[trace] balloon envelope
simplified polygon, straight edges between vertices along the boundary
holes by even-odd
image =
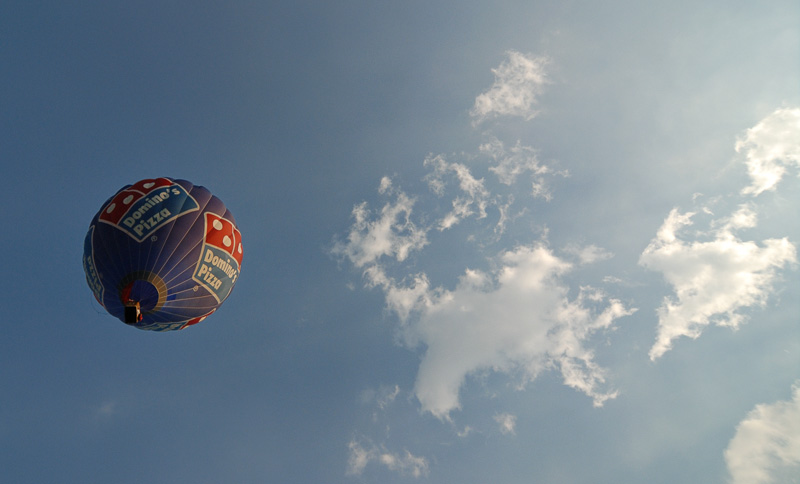
[[[99,303],[112,315],[126,323],[126,308],[138,303],[138,320],[127,319],[128,323],[140,329],[162,331],[182,329],[200,321],[215,311],[229,295],[239,275],[242,259],[241,235],[233,216],[223,203],[205,188],[180,179],[157,178],[143,180],[121,189],[105,203],[92,220],[84,244],[83,265],[87,281]]]

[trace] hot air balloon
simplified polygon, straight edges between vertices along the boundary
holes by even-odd
[[[83,265],[87,282],[97,300],[110,314],[139,329],[158,331],[178,330],[200,322],[216,310],[230,294],[239,276],[242,260],[241,234],[231,213],[222,202],[205,188],[183,180],[163,177],[143,180],[122,188],[106,202],[92,220],[84,244]]]

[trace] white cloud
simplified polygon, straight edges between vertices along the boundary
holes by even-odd
[[[350,452],[347,469],[347,474],[352,475],[358,475],[362,474],[367,465],[373,462],[378,463],[386,467],[388,470],[417,478],[427,476],[429,472],[429,465],[427,459],[412,454],[406,450],[401,453],[394,453],[387,451],[384,447],[369,443],[363,445],[355,440],[351,440],[348,446]]]
[[[537,103],[537,97],[548,82],[545,71],[546,59],[539,57],[530,57],[515,51],[508,51],[507,60],[498,67],[492,70],[495,76],[494,84],[489,90],[481,94],[476,99],[471,113],[477,124],[488,118],[503,115],[520,116],[527,119],[532,119],[537,113],[533,106]]]
[[[797,482],[797,480],[788,481],[793,476],[800,476],[800,380],[792,388],[793,392],[791,400],[757,405],[737,427],[735,434],[724,454],[732,484],[762,484],[790,482]]]
[[[355,221],[345,242],[337,241],[332,250],[333,254],[348,257],[356,267],[362,267],[374,263],[384,256],[392,257],[399,261],[403,261],[411,251],[420,249],[427,244],[426,230],[418,227],[412,222],[411,217],[414,200],[401,191],[396,191],[396,200],[384,205],[376,220],[369,220],[372,215],[365,202],[354,207],[352,214]],[[385,176],[381,181],[380,193],[392,192],[391,181]]]
[[[499,427],[501,433],[507,435],[514,435],[516,426],[516,416],[512,415],[508,413],[502,413],[494,416],[494,420],[498,423]]]
[[[786,239],[766,239],[759,245],[752,241],[741,241],[732,232],[737,229],[755,227],[757,215],[747,206],[742,206],[732,216],[712,222],[712,227],[716,227],[708,241],[683,241],[677,234],[684,227],[692,224],[693,213],[681,213],[674,208],[640,258],[639,263],[646,268],[661,272],[675,291],[675,297],[666,297],[658,311],[658,332],[656,340],[650,351],[650,360],[655,360],[671,348],[673,340],[681,336],[698,338],[705,326],[712,324],[736,328],[746,319],[740,310],[753,306],[764,305],[771,291],[779,269],[796,260],[795,247]]]
[[[765,118],[752,128],[748,129],[743,137],[737,142],[736,147],[737,152],[745,151],[747,168],[752,184],[741,191],[756,196],[765,191],[774,190],[789,166],[800,167],[800,108],[786,108],[777,110]]]
[[[604,390],[606,372],[595,363],[593,352],[583,344],[596,331],[611,327],[614,320],[633,312],[617,300],[607,298],[600,291],[583,287],[573,300],[568,297],[569,290],[558,278],[573,267],[541,243],[504,252],[499,257],[499,268],[490,274],[475,270],[466,270],[454,290],[433,289],[423,273],[407,284],[397,283],[378,268],[366,273],[370,283],[384,290],[388,306],[401,319],[407,344],[422,343],[426,349],[418,371],[415,393],[423,409],[442,419],[448,419],[451,411],[460,407],[459,390],[467,377],[480,371],[492,371],[522,374],[525,381],[534,380],[541,371],[552,368],[559,369],[565,384],[590,396],[598,407],[617,392]]]

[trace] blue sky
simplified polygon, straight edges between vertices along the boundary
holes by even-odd
[[[800,239],[800,7],[794,2],[379,2],[7,2],[0,8],[2,213],[4,265],[0,359],[0,466],[8,482],[226,482],[775,483],[800,482],[800,280],[797,250]],[[245,251],[241,276],[231,296],[211,318],[186,330],[163,334],[134,330],[104,313],[87,287],[80,260],[88,223],[104,201],[124,185],[157,176],[184,178],[208,188],[231,209],[241,229]]]

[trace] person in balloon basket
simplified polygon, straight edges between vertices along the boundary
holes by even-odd
[[[140,303],[129,299],[125,304],[125,320],[126,324],[134,324],[143,320],[143,316],[140,309]]]

